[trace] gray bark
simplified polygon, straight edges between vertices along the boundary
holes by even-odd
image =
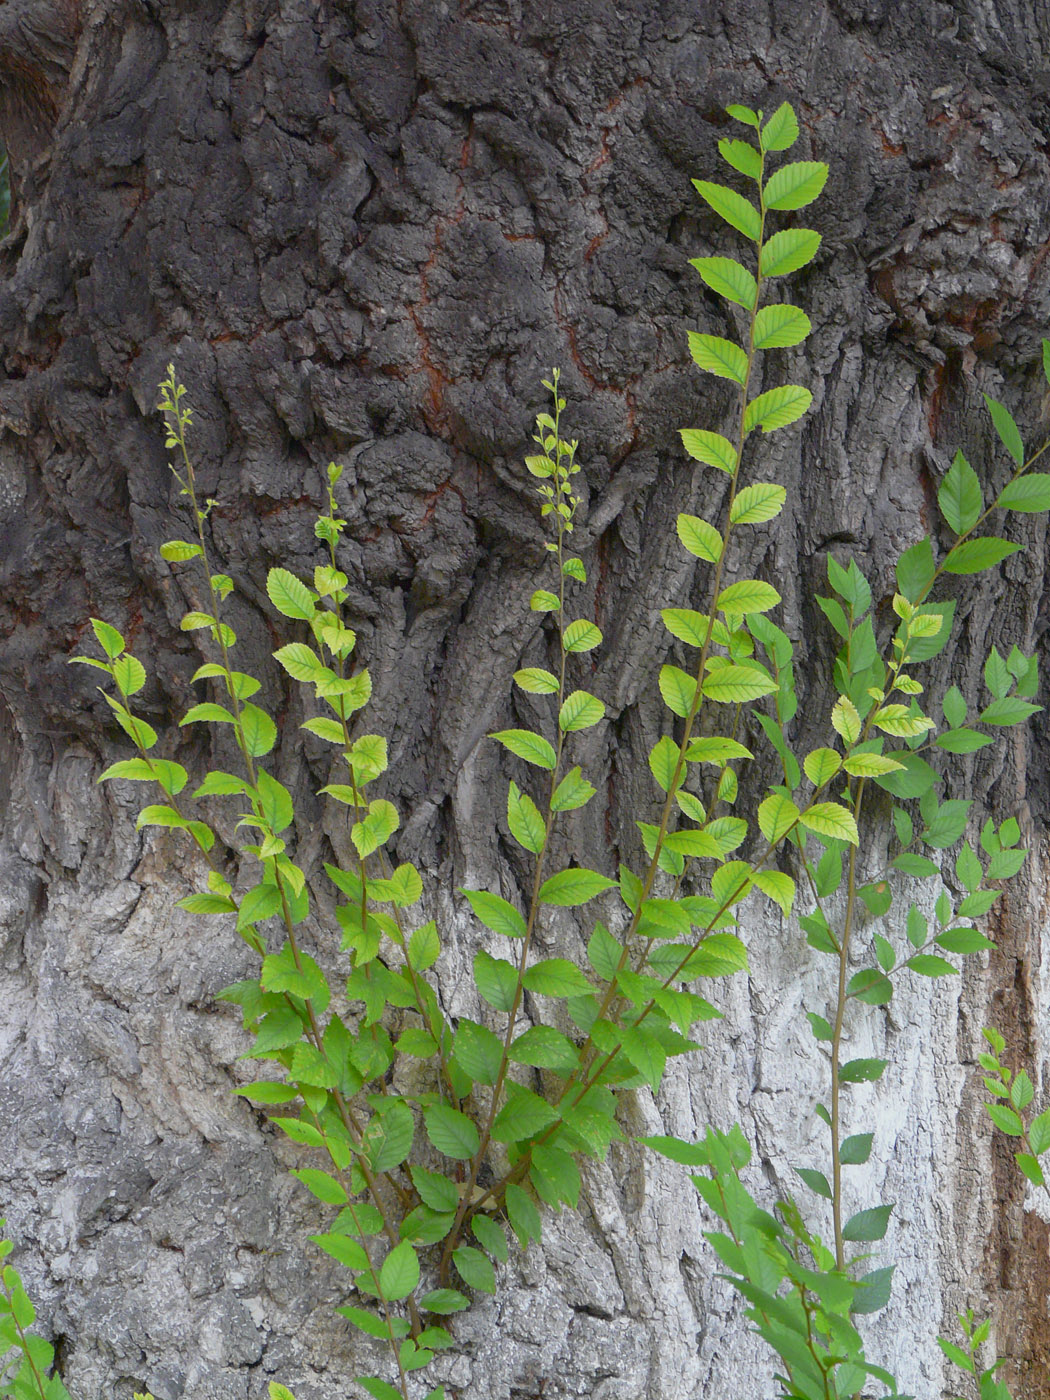
[[[514,892],[527,878],[502,829],[506,766],[487,732],[538,712],[513,699],[510,672],[545,655],[544,629],[526,601],[546,558],[531,483],[521,467],[545,369],[561,364],[587,497],[578,541],[591,575],[580,607],[607,635],[588,683],[609,711],[578,754],[603,797],[567,827],[561,851],[604,869],[639,852],[632,818],[654,806],[645,754],[665,723],[654,678],[669,649],[656,609],[704,594],[672,536],[677,510],[717,511],[722,487],[683,461],[677,428],[718,425],[730,402],[689,366],[684,333],[728,324],[686,261],[731,245],[689,187],[711,173],[726,102],[797,105],[805,155],[831,160],[830,188],[813,214],[825,244],[791,291],[814,319],[814,338],[770,369],[812,385],[816,409],[802,428],[763,442],[760,476],[787,485],[790,505],[775,530],[754,532],[736,564],[777,581],[789,632],[804,638],[801,736],[818,734],[832,702],[827,628],[810,601],[831,545],[866,569],[886,617],[894,556],[932,524],[934,486],[960,444],[988,483],[1006,479],[979,392],[1006,400],[1034,440],[1040,400],[1039,336],[1050,326],[1050,17],[1029,0],[933,2],[612,0],[240,0],[159,4],[151,0],[0,3],[0,132],[17,166],[16,228],[2,250],[0,429],[0,1182],[21,1265],[77,1400],[258,1398],[276,1377],[304,1400],[336,1400],[369,1359],[333,1312],[342,1282],[306,1241],[324,1218],[285,1171],[298,1157],[231,1088],[248,1077],[238,1016],[214,995],[251,968],[237,938],[174,907],[200,875],[179,841],[133,832],[140,790],[93,782],[127,748],[85,669],[67,666],[93,613],[125,630],[151,673],[143,712],[191,769],[207,760],[195,736],[176,729],[199,657],[176,621],[194,597],[155,551],[184,528],[153,403],[168,361],[189,387],[216,554],[237,584],[233,623],[284,732],[277,774],[303,798],[308,862],[343,840],[333,815],[308,797],[327,770],[277,672],[264,580],[271,564],[312,570],[323,464],[340,459],[353,616],[377,686],[369,726],[393,741],[388,790],[406,817],[396,853],[420,863],[449,944],[441,974],[451,1012],[474,1012],[468,962],[480,935],[452,891],[467,882]],[[856,1202],[899,1201],[885,1256],[900,1262],[892,1306],[871,1328],[871,1353],[923,1399],[942,1393],[936,1336],[963,1305],[991,1312],[1021,1398],[1046,1394],[1048,1235],[976,1105],[974,1059],[981,1025],[994,1018],[1040,1081],[1046,1052],[1047,727],[1041,723],[963,765],[977,798],[1001,819],[1021,803],[1034,856],[992,924],[1000,949],[956,985],[917,987],[857,1019],[857,1054],[887,1052],[892,1071],[856,1105],[857,1126],[877,1124],[876,1152]],[[626,1147],[587,1173],[584,1209],[548,1219],[545,1245],[509,1266],[498,1296],[461,1318],[444,1376],[457,1400],[587,1395],[603,1400],[766,1399],[771,1368],[716,1273],[687,1173]],[[756,1186],[796,1190],[793,1163],[818,1164],[821,1073],[799,1015],[826,995],[827,974],[796,928],[761,906],[746,918],[753,972],[718,991],[725,1015],[694,1062],[676,1061],[656,1104],[638,1094],[627,1127],[686,1135],[739,1119],[757,1147]],[[989,641],[1033,647],[1044,633],[1044,524],[1010,524],[1029,547],[989,583],[959,585],[959,640],[930,681],[976,693]],[[566,919],[549,937],[578,952],[581,927]]]

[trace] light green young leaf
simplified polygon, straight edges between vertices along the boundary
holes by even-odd
[[[586,691],[578,690],[570,693],[566,698],[559,712],[559,727],[564,732],[578,731],[591,727],[599,722],[605,714],[605,705],[598,699]]]
[[[757,817],[760,829],[767,842],[774,843],[781,839],[800,819],[800,812],[791,799],[780,793],[772,793],[759,805]]]
[[[613,886],[615,882],[591,870],[581,867],[573,867],[554,874],[544,881],[539,892],[539,900],[543,903],[572,907],[585,903],[603,891]]]
[[[513,836],[526,849],[533,853],[539,853],[543,848],[546,837],[546,824],[533,800],[512,781],[509,786],[507,808],[508,825]]]
[[[517,756],[535,765],[552,771],[555,766],[555,752],[549,742],[541,736],[529,730],[513,729],[490,734],[489,737],[496,740]]]
[[[814,201],[824,188],[828,174],[828,166],[822,162],[803,161],[786,164],[777,169],[766,183],[764,193],[766,209],[785,211],[799,209]]]
[[[760,265],[763,278],[786,275],[804,266],[814,258],[821,242],[821,235],[810,229],[787,229],[776,233],[762,245]]]
[[[753,274],[738,262],[726,257],[703,257],[690,260],[691,264],[698,272],[705,283],[718,294],[750,311],[754,306],[757,295],[757,285]]]
[[[552,796],[550,807],[552,812],[571,810],[584,806],[594,795],[596,790],[592,784],[582,777],[580,766],[576,766],[560,781]]]
[[[699,180],[693,180],[694,187],[707,204],[728,223],[753,242],[757,242],[761,232],[761,219],[758,211],[752,203],[734,191],[720,184]]]
[[[711,700],[721,703],[742,704],[771,693],[777,689],[777,684],[752,667],[726,665],[713,668],[703,683],[703,694]]]
[[[681,429],[680,434],[684,447],[693,459],[715,467],[732,476],[736,466],[737,456],[735,447],[721,434],[699,429]]]
[[[718,142],[718,149],[724,160],[734,169],[748,178],[757,179],[761,170],[761,154],[751,143],[735,139],[723,139]]]
[[[779,871],[766,870],[756,872],[753,878],[756,886],[779,906],[786,918],[790,916],[796,892],[795,881],[787,874]]]
[[[801,813],[799,819],[801,824],[819,836],[846,841],[854,845],[859,845],[859,836],[855,819],[850,811],[840,804],[832,802],[823,802],[815,804]]]
[[[673,712],[681,717],[687,716],[693,703],[696,691],[696,681],[679,668],[671,665],[666,665],[661,668],[659,679],[659,688],[665,703]]]
[[[688,336],[691,355],[695,363],[703,370],[719,377],[727,378],[742,386],[747,378],[748,362],[747,354],[740,346],[726,339],[712,335],[690,332]]]
[[[750,432],[757,427],[766,433],[785,427],[804,415],[812,403],[812,395],[809,390],[797,385],[784,385],[763,393],[748,403],[744,418],[744,432]]]
[[[735,524],[755,524],[764,522],[774,518],[779,514],[786,500],[786,491],[784,487],[770,483],[759,482],[746,487],[736,495],[730,513],[730,521]]]
[[[812,327],[808,316],[794,305],[774,303],[762,308],[756,316],[754,336],[754,349],[761,350],[790,347],[798,344],[810,334]]]
[[[515,671],[513,678],[516,683],[522,690],[532,693],[556,693],[559,688],[558,680],[552,673],[536,666]]]
[[[717,529],[702,518],[683,513],[677,517],[677,530],[679,538],[685,549],[696,557],[712,563],[717,561],[721,555],[723,545],[722,536]]]
[[[267,592],[273,606],[283,615],[290,618],[310,621],[314,617],[316,600],[312,591],[287,569],[275,568],[269,571],[267,579]]]
[[[782,600],[778,591],[769,584],[756,579],[746,579],[730,585],[721,591],[717,599],[716,606],[722,612],[738,615],[768,611],[779,604]]]
[[[779,151],[787,149],[797,140],[799,132],[797,119],[791,105],[784,101],[776,110],[762,128],[761,137],[763,148],[768,151]]]
[[[576,619],[566,628],[563,639],[563,644],[566,651],[573,653],[586,652],[592,650],[602,643],[602,634],[599,628],[593,623],[584,619]]]

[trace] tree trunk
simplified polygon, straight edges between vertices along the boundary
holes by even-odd
[[[504,835],[505,761],[488,732],[541,714],[512,696],[511,671],[545,656],[543,621],[527,605],[546,563],[533,486],[521,464],[550,365],[563,367],[569,434],[581,439],[583,606],[607,638],[587,683],[609,710],[579,754],[603,798],[567,827],[562,851],[606,871],[640,852],[633,818],[655,807],[645,754],[667,722],[654,679],[670,648],[656,610],[705,595],[673,535],[678,510],[718,511],[722,488],[683,459],[678,428],[717,425],[728,402],[687,363],[686,328],[725,325],[686,259],[735,249],[689,184],[712,173],[727,102],[797,105],[806,155],[830,160],[832,178],[812,220],[825,236],[819,259],[791,288],[814,322],[813,339],[775,365],[815,391],[806,425],[762,443],[753,471],[788,486],[788,510],[734,557],[734,568],[772,578],[785,596],[782,625],[803,642],[801,743],[822,731],[832,702],[829,630],[813,604],[829,546],[866,570],[886,618],[894,557],[932,524],[933,486],[960,445],[985,481],[1006,479],[979,392],[1002,398],[1037,440],[1040,335],[1050,327],[1050,19],[1027,0],[943,3],[647,0],[172,0],[9,0],[0,6],[0,132],[16,167],[15,225],[2,251],[0,430],[0,944],[3,1198],[23,1269],[77,1400],[258,1398],[278,1378],[302,1400],[336,1400],[369,1361],[332,1310],[342,1283],[306,1240],[324,1218],[286,1171],[296,1154],[232,1088],[247,1079],[239,1017],[215,993],[252,969],[236,936],[175,908],[201,875],[179,840],[133,831],[140,789],[94,781],[128,747],[86,670],[65,662],[90,641],[90,614],[120,626],[151,673],[142,711],[192,772],[207,756],[176,720],[190,704],[196,645],[176,624],[196,598],[156,549],[186,528],[154,403],[168,361],[188,388],[215,555],[232,578],[241,666],[258,674],[284,735],[276,770],[314,822],[299,856],[314,865],[346,836],[310,794],[327,773],[269,654],[277,644],[263,584],[270,565],[312,571],[324,464],[339,459],[353,619],[376,681],[368,726],[392,740],[388,791],[404,815],[396,853],[419,863],[450,948],[441,972],[449,1012],[475,1014],[468,963],[481,933],[453,891],[467,883],[513,892],[527,877]],[[990,1312],[1020,1400],[1046,1394],[1048,1233],[976,1104],[979,1027],[996,1022],[1039,1081],[1045,1053],[1046,724],[963,762],[979,803],[1001,819],[1021,804],[1033,853],[1022,884],[992,921],[999,949],[957,983],[916,987],[856,1019],[856,1054],[885,1053],[892,1068],[856,1111],[877,1126],[874,1162],[856,1204],[898,1201],[884,1258],[899,1261],[892,1305],[872,1323],[870,1354],[922,1398],[942,1392],[937,1336],[962,1306]],[[459,1400],[592,1396],[599,1400],[765,1399],[772,1374],[702,1240],[705,1221],[685,1172],[626,1145],[586,1174],[582,1211],[549,1218],[544,1246],[507,1267],[499,1294],[456,1321],[456,1351],[433,1372]],[[803,935],[758,905],[744,920],[753,972],[724,983],[702,1055],[675,1062],[656,1103],[639,1092],[627,1129],[690,1135],[741,1120],[772,1192],[798,1190],[791,1166],[819,1162],[823,1073],[801,1018],[830,984]],[[988,582],[959,584],[959,640],[930,681],[935,698],[952,679],[974,696],[989,641],[1032,650],[1043,634],[1045,526],[1011,525],[1028,547]],[[588,930],[566,916],[547,937],[578,953]]]

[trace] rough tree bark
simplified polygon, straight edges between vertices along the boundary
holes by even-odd
[[[792,372],[817,395],[805,427],[764,444],[764,472],[789,486],[789,512],[738,563],[778,580],[789,630],[828,647],[823,619],[804,604],[830,545],[854,554],[887,598],[890,556],[919,536],[939,474],[962,443],[985,479],[1005,474],[979,407],[982,387],[1005,399],[1034,436],[1039,399],[1038,337],[1050,327],[1050,16],[1035,0],[813,0],[570,0],[5,0],[0,5],[0,131],[17,167],[16,225],[2,252],[0,390],[0,1196],[74,1397],[121,1400],[147,1385],[160,1400],[260,1397],[273,1376],[307,1400],[344,1396],[361,1354],[331,1311],[340,1283],[305,1242],[319,1219],[284,1170],[293,1156],[233,1088],[244,1043],[236,1016],[213,997],[248,967],[240,944],[174,908],[196,873],[179,843],[133,834],[137,793],[93,781],[125,747],[85,670],[66,666],[94,613],[125,629],[151,673],[145,712],[165,732],[189,703],[194,641],[172,629],[188,599],[156,551],[180,513],[153,404],[168,360],[190,389],[216,550],[237,585],[235,627],[284,724],[280,778],[304,795],[323,772],[276,670],[263,584],[268,565],[312,566],[321,467],[341,459],[354,615],[377,682],[371,724],[393,738],[390,790],[409,817],[396,849],[426,870],[430,903],[452,930],[445,972],[449,1009],[470,1011],[469,959],[478,934],[451,891],[469,880],[510,891],[525,875],[503,837],[501,754],[482,736],[512,718],[511,670],[543,652],[541,623],[526,602],[544,558],[531,485],[520,467],[545,368],[561,364],[588,497],[580,537],[592,574],[586,605],[607,635],[590,685],[609,706],[586,757],[605,800],[570,828],[565,848],[602,865],[637,846],[628,815],[653,800],[644,755],[663,722],[652,681],[669,648],[655,609],[701,592],[671,538],[678,508],[717,508],[718,487],[683,462],[676,429],[715,421],[725,404],[687,365],[685,328],[722,324],[685,260],[727,244],[688,183],[710,170],[725,103],[797,104],[806,151],[832,161],[819,261],[793,285],[816,330]],[[894,1303],[873,1329],[873,1349],[922,1400],[942,1393],[934,1336],[963,1304],[991,1309],[1022,1398],[1046,1394],[1048,1235],[975,1107],[972,1061],[981,1025],[993,1016],[1041,1076],[1046,1052],[1047,725],[968,763],[977,794],[1001,818],[1021,799],[1035,855],[998,919],[999,951],[958,985],[908,991],[859,1038],[888,1048],[895,1069],[868,1101],[880,1124],[868,1187],[900,1202],[886,1252],[900,1261]],[[770,1396],[769,1374],[701,1240],[702,1218],[684,1173],[624,1149],[587,1176],[585,1210],[550,1221],[546,1246],[512,1267],[501,1295],[464,1318],[446,1377],[460,1400],[586,1395],[611,1400]],[[638,1099],[634,1124],[683,1133],[742,1119],[772,1187],[815,1153],[819,1072],[797,1019],[822,974],[796,928],[758,911],[747,921],[754,973],[728,984],[702,1062],[677,1062],[656,1105]],[[961,639],[933,683],[975,689],[988,640],[1034,645],[1044,633],[1044,526],[1014,525],[1029,547],[989,585],[959,587]],[[803,729],[826,715],[832,696],[827,664],[802,665]],[[341,837],[330,812],[314,805],[311,860]],[[173,730],[180,760],[200,764],[193,738]]]

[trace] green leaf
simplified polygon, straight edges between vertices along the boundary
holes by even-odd
[[[357,1381],[368,1393],[375,1400],[402,1400],[401,1392],[388,1382],[379,1377],[358,1377]]]
[[[491,1030],[470,1020],[460,1019],[453,1041],[453,1053],[458,1064],[475,1082],[491,1085],[495,1084],[502,1059],[503,1043]]]
[[[751,179],[758,179],[762,165],[760,152],[749,142],[723,139],[718,142],[718,148],[721,155],[732,168]]]
[[[1034,1152],[1041,1155],[1050,1147],[1050,1108],[1033,1119],[1029,1129],[1029,1142]]]
[[[267,579],[267,592],[273,606],[283,615],[290,618],[311,621],[315,614],[315,597],[311,590],[294,575],[284,568],[275,568],[270,570]]]
[[[594,795],[596,790],[593,785],[582,777],[580,768],[576,765],[559,783],[552,796],[550,806],[552,812],[576,809],[585,805]]]
[[[906,966],[919,975],[931,978],[958,974],[958,969],[945,959],[936,955],[916,954],[906,962]]]
[[[994,742],[993,738],[966,728],[960,728],[943,733],[934,740],[935,745],[944,751],[955,754],[964,754],[974,752]]]
[[[760,350],[791,347],[801,342],[810,334],[812,327],[808,316],[798,308],[788,304],[774,303],[762,308],[756,316],[754,332],[754,348]]]
[[[928,537],[921,540],[904,552],[900,557],[896,566],[897,585],[900,592],[908,601],[916,604],[929,588],[935,576],[936,568],[934,561],[931,541]]]
[[[679,538],[685,549],[696,557],[709,562],[717,562],[721,555],[723,544],[722,537],[718,530],[702,518],[682,513],[677,518],[677,531]]]
[[[1023,512],[1041,512],[1050,510],[1050,475],[1038,473],[1028,473],[1008,483],[1001,493],[996,503],[997,507]]]
[[[517,756],[535,765],[551,771],[555,768],[555,750],[545,738],[528,730],[513,729],[494,733],[488,736],[498,741]]]
[[[774,518],[779,514],[786,500],[786,488],[770,483],[758,482],[744,488],[735,497],[730,512],[730,521],[735,524],[755,524],[764,522]]]
[[[1024,1153],[1015,1153],[1015,1159],[1019,1168],[1028,1180],[1037,1186],[1045,1186],[1045,1178],[1040,1164],[1036,1158],[1030,1154]]]
[[[345,734],[342,724],[335,720],[323,717],[319,717],[304,722],[300,727],[322,739],[327,742],[342,746],[345,741]]]
[[[477,1128],[465,1114],[446,1105],[436,1104],[425,1108],[423,1112],[427,1134],[432,1145],[445,1156],[458,1160],[470,1160],[479,1149],[480,1140]]]
[[[129,654],[121,657],[113,662],[112,673],[115,682],[122,694],[129,697],[139,692],[146,683],[146,672],[141,663],[134,657]]]
[[[95,637],[111,662],[123,653],[125,646],[125,640],[121,633],[109,624],[98,619],[92,618],[91,623]]]
[[[557,1208],[562,1201],[575,1208],[578,1203],[581,1186],[579,1171],[570,1153],[557,1148],[538,1146],[533,1149],[529,1178],[538,1195],[550,1206]]]
[[[510,1011],[517,987],[517,969],[505,959],[496,959],[481,949],[475,956],[473,964],[475,982],[481,995],[486,1002],[497,1010]]]
[[[238,1087],[234,1092],[255,1102],[265,1104],[277,1104],[290,1102],[298,1097],[298,1091],[295,1087],[279,1081],[263,1080]]]
[[[421,1311],[441,1315],[445,1315],[464,1310],[470,1306],[469,1299],[456,1290],[445,1288],[431,1291],[424,1295],[418,1300]]]
[[[892,998],[893,988],[888,978],[874,968],[860,970],[851,977],[847,985],[847,996],[872,1005],[887,1005]]]
[[[563,644],[565,651],[572,653],[580,653],[592,650],[601,644],[603,638],[600,629],[592,622],[582,619],[577,619],[569,624],[564,633]]]
[[[840,1081],[844,1083],[869,1082],[877,1081],[881,1076],[888,1062],[882,1059],[872,1058],[865,1058],[850,1061],[843,1065],[840,1074]]]
[[[800,418],[812,404],[812,394],[808,389],[797,385],[783,385],[763,393],[748,403],[744,418],[744,431],[749,432],[757,427],[766,433],[785,427]]]
[[[840,1159],[843,1164],[850,1165],[861,1165],[868,1161],[873,1141],[873,1133],[865,1133],[850,1136],[843,1140],[840,1150]]]
[[[750,310],[754,307],[757,295],[757,285],[753,274],[737,261],[726,257],[704,257],[690,260],[691,264],[710,288],[723,297]]]
[[[420,1275],[419,1261],[414,1247],[407,1241],[403,1241],[393,1247],[384,1261],[379,1276],[379,1286],[383,1298],[388,1301],[398,1301],[408,1296],[418,1284]]]
[[[495,1272],[492,1262],[480,1251],[471,1246],[464,1245],[453,1251],[452,1257],[458,1272],[467,1286],[477,1291],[494,1294],[496,1290]]]
[[[810,229],[787,229],[776,233],[764,243],[761,252],[760,265],[763,278],[782,276],[797,270],[809,263],[817,253],[821,242],[821,235]]]
[[[956,535],[964,535],[974,528],[981,514],[983,506],[983,498],[979,479],[961,451],[957,451],[950,467],[938,491],[938,503],[945,520]]]
[[[656,1135],[658,1136],[638,1137],[637,1141],[678,1164],[690,1166],[706,1166],[710,1160],[709,1148],[703,1143],[687,1143],[673,1136]]]
[[[430,1171],[418,1166],[412,1166],[410,1170],[413,1183],[423,1203],[435,1212],[444,1213],[455,1211],[459,1203],[459,1194],[455,1182],[444,1176]]]
[[[254,757],[263,756],[272,750],[276,742],[277,732],[275,723],[263,710],[249,702],[242,706],[240,718],[240,727],[246,750]]]
[[[749,666],[719,665],[709,671],[703,685],[703,693],[707,698],[720,703],[742,704],[771,693],[777,689],[777,684],[759,670]]]
[[[946,1357],[961,1369],[975,1375],[975,1367],[973,1359],[959,1347],[943,1338],[938,1337],[937,1342]]]
[[[728,223],[753,242],[757,242],[761,233],[761,219],[758,211],[752,203],[728,187],[713,182],[693,180],[694,187],[711,208]]]
[[[474,1216],[471,1222],[471,1230],[489,1255],[500,1262],[506,1262],[508,1258],[508,1246],[503,1229],[496,1221],[485,1215],[479,1214]]]
[[[523,847],[533,853],[539,853],[543,848],[546,838],[546,824],[532,799],[518,788],[513,780],[508,787],[507,818],[511,833]]]
[[[828,165],[819,162],[803,161],[786,164],[776,170],[766,183],[764,191],[764,201],[767,209],[785,211],[799,209],[814,201],[824,188],[828,174]]]
[[[237,906],[232,900],[223,895],[208,893],[200,893],[185,897],[177,902],[178,906],[193,914],[206,915],[233,912],[237,912]]]
[[[992,1120],[1001,1131],[1010,1136],[1018,1137],[1022,1136],[1024,1131],[1022,1121],[1014,1109],[1002,1104],[986,1104],[987,1111]]]
[[[351,1306],[341,1306],[336,1310],[361,1331],[370,1336],[386,1341],[391,1340],[391,1328],[385,1320],[363,1309]],[[363,1270],[368,1267],[366,1255],[366,1264],[359,1267]]]
[[[780,840],[800,819],[799,809],[786,795],[774,792],[759,805],[757,816],[760,829],[767,842],[772,844]]]
[[[935,942],[946,951],[957,954],[969,955],[989,949],[995,946],[994,942],[974,928],[960,928],[949,930],[937,936]],[[997,892],[989,891],[991,895]]]
[[[609,932],[603,923],[596,921],[594,930],[588,943],[588,958],[592,966],[601,978],[607,981],[612,981],[618,971],[621,957],[623,953],[623,947]]]
[[[661,668],[659,676],[659,688],[665,703],[673,712],[683,718],[687,716],[694,703],[696,691],[696,681],[679,668],[671,665],[666,665]]]
[[[1015,697],[1005,697],[994,701],[981,712],[980,719],[982,723],[1004,726],[1012,726],[1022,722],[1043,708]]]
[[[834,1197],[831,1188],[825,1175],[818,1170],[806,1168],[794,1168],[795,1172],[814,1193],[826,1199],[830,1200]]]
[[[531,1241],[537,1241],[541,1238],[542,1226],[540,1215],[533,1201],[521,1187],[511,1182],[507,1187],[505,1197],[505,1205],[510,1222],[523,1248]]]
[[[842,763],[844,770],[853,776],[870,777],[881,777],[894,772],[905,771],[905,765],[895,759],[870,752],[853,754]]]
[[[556,612],[561,610],[561,603],[557,595],[545,589],[536,589],[530,597],[530,610],[540,612]]]
[[[943,561],[942,568],[952,574],[975,574],[993,567],[1020,550],[1021,546],[997,537],[988,536],[965,541],[953,548]]]
[[[856,1289],[850,1309],[851,1314],[864,1315],[878,1312],[887,1305],[890,1296],[895,1265],[871,1271],[856,1281]]]
[[[880,1240],[885,1236],[893,1206],[889,1204],[863,1210],[850,1217],[843,1227],[843,1239],[854,1242],[872,1242]]]
[[[737,459],[736,449],[725,437],[718,433],[697,429],[681,429],[680,435],[686,450],[693,459],[715,467],[731,475],[735,470]]]
[[[540,961],[526,970],[523,980],[524,987],[532,992],[558,998],[588,995],[594,991],[593,985],[573,962],[562,958],[551,958]]]
[[[312,1168],[292,1169],[291,1174],[299,1179],[313,1195],[326,1204],[345,1204],[348,1198],[345,1188],[328,1173]]]
[[[578,731],[591,727],[600,721],[605,713],[605,706],[600,700],[586,691],[576,690],[568,695],[561,707],[558,718],[559,728],[564,732]]]
[[[742,386],[746,382],[748,371],[748,358],[746,352],[734,342],[712,335],[690,332],[688,336],[691,355],[698,367],[711,374],[729,379]]]
[[[733,584],[722,590],[716,601],[716,606],[720,611],[737,615],[768,611],[779,604],[782,600],[777,590],[767,583],[756,579],[746,579]]]
[[[235,718],[230,711],[219,705],[209,702],[205,702],[192,707],[180,721],[180,726],[197,722],[235,723]]]
[[[1020,1111],[1027,1107],[1031,1103],[1034,1096],[1034,1089],[1031,1081],[1026,1072],[1022,1069],[1016,1075],[1010,1089],[1010,1099],[1014,1108]]]
[[[796,890],[795,881],[785,873],[769,870],[756,872],[754,879],[755,885],[779,906],[786,918],[790,916]]]
[[[556,693],[560,687],[557,678],[547,670],[536,667],[530,667],[515,672],[513,678],[522,690],[532,693]]]
[[[273,652],[273,656],[292,678],[303,683],[317,682],[326,679],[330,674],[329,669],[321,661],[312,648],[304,643],[290,643]]]
[[[204,552],[201,544],[178,540],[172,540],[161,544],[159,552],[162,558],[168,562],[181,562],[201,556]]]
[[[492,1139],[502,1143],[523,1142],[536,1136],[557,1121],[559,1116],[556,1110],[538,1095],[515,1084],[509,1084],[507,1102],[497,1115],[492,1128]]]
[[[528,1029],[515,1039],[510,1048],[510,1058],[513,1062],[570,1073],[579,1065],[579,1050],[563,1033],[551,1027],[539,1025]]]
[[[983,396],[998,436],[1018,467],[1022,467],[1024,462],[1024,449],[1021,435],[1012,416],[1002,403],[985,394]]]
[[[850,811],[840,804],[832,802],[821,802],[813,805],[800,814],[799,820],[802,825],[819,836],[846,841],[854,845],[859,845],[859,836],[855,819]]]
[[[788,148],[798,139],[799,129],[797,119],[790,103],[784,102],[776,110],[761,129],[761,139],[763,147],[766,151],[780,151]],[[734,117],[739,110],[746,112],[748,109],[727,109]],[[757,118],[752,124],[757,125]]]

